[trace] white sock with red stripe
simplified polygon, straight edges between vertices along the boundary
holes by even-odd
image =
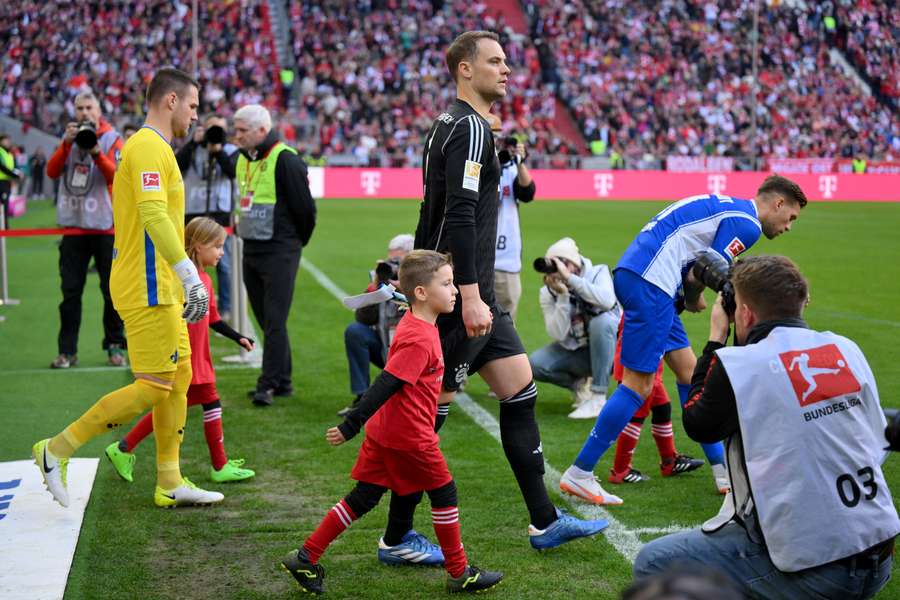
[[[468,564],[461,540],[458,506],[449,506],[451,507],[432,508],[433,527],[444,555],[445,562],[444,566],[451,577],[460,577]]]
[[[311,562],[315,564],[333,540],[349,527],[358,518],[342,498],[328,513],[316,529],[303,544]]]

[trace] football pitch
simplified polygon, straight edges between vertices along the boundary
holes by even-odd
[[[351,400],[342,331],[354,317],[334,296],[338,289],[353,294],[363,291],[375,260],[384,256],[388,240],[398,233],[415,231],[419,203],[406,200],[322,200],[315,235],[304,253],[289,324],[293,353],[295,394],[266,409],[253,408],[245,394],[255,385],[257,370],[226,368],[217,372],[228,458],[244,458],[258,476],[243,483],[216,485],[209,480],[209,463],[199,408],[189,408],[181,470],[199,486],[224,492],[226,501],[217,507],[161,510],[153,506],[155,448],[152,439],[138,448],[134,484],[121,481],[103,455],[103,448],[125,432],[108,433],[83,447],[77,456],[101,458],[66,590],[66,598],[288,598],[300,595],[294,580],[277,566],[282,554],[299,545],[331,507],[353,487],[348,475],[363,436],[335,449],[326,444],[323,432],[340,421],[334,413]],[[560,495],[554,481],[550,492],[559,506],[583,515],[609,512],[614,523],[607,533],[539,554],[528,546],[528,516],[501,447],[491,432],[498,406],[477,376],[466,387],[467,398],[455,404],[441,433],[441,445],[457,483],[463,539],[472,564],[505,572],[504,584],[491,593],[494,598],[616,598],[631,580],[631,559],[640,545],[663,533],[696,526],[716,513],[721,503],[708,467],[670,479],[659,477],[655,444],[646,425],[633,465],[653,478],[646,483],[609,486],[626,504],[603,511]],[[96,273],[87,277],[78,367],[62,372],[46,368],[57,353],[59,286],[57,237],[8,239],[11,296],[21,300],[20,306],[0,308],[0,423],[0,462],[29,458],[32,443],[59,431],[102,395],[131,381],[128,371],[103,368],[101,302]],[[785,254],[793,258],[810,281],[811,301],[804,316],[812,327],[848,336],[860,345],[875,374],[883,406],[900,408],[900,266],[900,203],[823,203],[806,206],[792,232],[772,241],[762,239],[749,253]],[[530,270],[530,262],[561,236],[571,236],[590,260],[614,265],[633,236],[664,202],[537,202],[520,208],[524,243],[523,293],[517,324],[528,352],[548,343],[538,303],[539,275]],[[337,540],[323,557],[328,595],[334,598],[431,598],[443,595],[443,569],[383,567],[374,556],[387,512],[387,499]],[[568,391],[539,383],[538,413],[549,480],[571,464],[593,422],[568,420],[571,399]],[[701,458],[700,447],[683,434],[673,375],[664,375],[672,402],[677,450]],[[34,202],[14,228],[53,226],[55,208],[48,202]],[[683,317],[695,350],[700,352],[708,332],[708,312]],[[900,456],[889,456],[884,468],[896,502],[900,494]],[[434,539],[426,499],[416,516],[416,529]],[[234,343],[212,334],[214,360],[236,352]],[[878,598],[900,598],[900,584],[895,577]],[[595,470],[604,482],[613,458],[610,450]]]

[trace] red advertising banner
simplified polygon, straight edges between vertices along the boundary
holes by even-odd
[[[747,198],[752,197],[768,173],[760,172],[700,173],[677,173],[656,171],[532,170],[537,187],[537,200],[673,200],[699,194],[712,193]],[[310,179],[322,178],[322,198],[396,198],[421,199],[423,191],[421,170],[413,168],[397,169],[325,168],[321,175],[310,168]],[[900,174],[866,174],[822,173],[790,175],[791,179],[797,182],[811,201],[865,201],[900,202]]]

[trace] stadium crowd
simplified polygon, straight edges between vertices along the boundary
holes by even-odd
[[[191,26],[190,1],[140,0],[129,3],[80,3],[28,0],[7,5],[0,15],[3,46],[0,86],[0,111],[56,135],[74,112],[74,97],[89,87],[101,98],[103,111],[117,124],[142,119],[145,89],[156,67],[167,64],[191,69]],[[268,29],[262,14],[263,0],[250,0],[241,2],[202,2],[198,19],[199,38],[198,67],[203,90],[201,112],[217,111],[230,112],[230,107],[253,103],[276,104],[278,90],[270,86],[270,70],[274,61],[271,37],[262,34]]]
[[[588,139],[602,139],[628,157],[679,155],[717,155],[746,156],[752,154],[752,3],[735,1],[713,3],[696,0],[668,0],[664,2],[563,2],[559,0],[531,0],[533,36],[543,38],[553,48],[562,82],[560,94],[567,101]],[[765,6],[760,13],[758,139],[760,153],[767,156],[864,156],[883,159],[900,154],[900,124],[890,110],[871,97],[864,97],[846,75],[829,61],[821,5],[802,8],[785,4]],[[894,34],[883,25],[872,24],[874,19],[888,20],[889,10],[866,3],[854,3],[855,9],[839,8],[853,16],[862,29],[853,30],[848,39],[875,46],[875,42],[862,31],[884,31],[888,39]],[[869,47],[866,53],[872,70],[877,52]],[[895,44],[880,48],[886,53],[897,53]]]

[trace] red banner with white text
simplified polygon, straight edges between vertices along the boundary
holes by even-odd
[[[713,193],[745,198],[753,197],[758,187],[769,174],[764,172],[698,173],[678,173],[658,171],[532,170],[537,189],[537,200],[673,200],[700,194]],[[423,194],[422,174],[420,169],[310,168],[310,182],[315,196],[326,198],[398,198],[421,199]],[[811,201],[863,201],[900,202],[900,174],[862,174],[826,173],[788,175],[792,180],[799,184]]]

